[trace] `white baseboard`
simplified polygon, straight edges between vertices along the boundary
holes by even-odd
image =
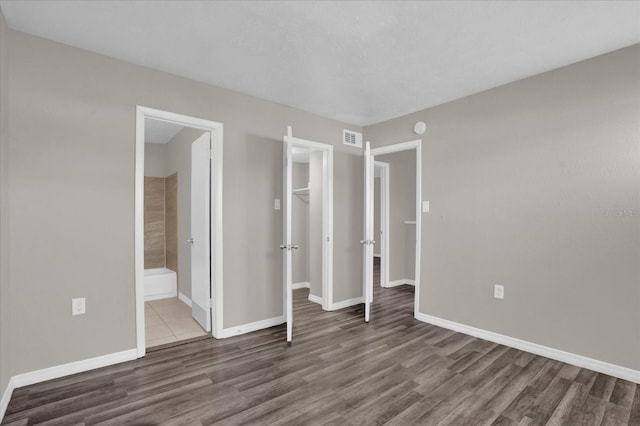
[[[181,301],[190,307],[192,307],[192,303],[191,299],[184,295],[182,292],[178,292],[178,297],[180,301]]]
[[[350,299],[338,302],[332,304],[329,308],[330,311],[337,310],[349,307],[355,305],[359,304],[364,303],[363,298],[364,297],[358,297],[356,298]]]
[[[323,298],[310,294],[309,293],[308,300],[310,301],[321,305],[322,307],[323,303]]]
[[[17,388],[78,373],[137,359],[137,349],[131,349],[124,351],[69,363],[21,374],[12,377],[15,387]]]
[[[455,331],[514,348],[583,368],[589,369],[598,372],[640,384],[640,371],[624,367],[553,348],[496,333],[425,314],[420,313],[416,313],[415,318],[421,321]]]
[[[415,281],[413,280],[405,279],[401,279],[399,280],[389,281],[387,285],[382,287],[389,288],[401,285],[406,285],[404,284],[410,285],[414,285],[415,287]]]
[[[0,401],[0,423],[3,420],[11,398],[13,390],[15,389],[15,385],[12,377],[9,381],[6,389]]]
[[[54,379],[99,368],[116,364],[137,359],[137,349],[132,349],[115,353],[78,361],[20,374],[12,376],[0,402],[0,422],[2,421],[10,400],[13,390],[17,388]]]
[[[267,319],[241,325],[224,329],[223,329],[221,338],[226,338],[234,336],[240,335],[259,330],[275,326],[282,324],[286,322],[283,316],[276,317]]]
[[[144,300],[145,302],[164,299],[170,298],[174,298],[178,295],[174,292],[167,292],[165,293],[161,293],[152,295],[144,296]]]
[[[297,282],[299,283],[294,283],[292,284],[292,288],[293,290],[305,288],[310,288],[310,282]]]

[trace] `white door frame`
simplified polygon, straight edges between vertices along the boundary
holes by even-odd
[[[144,294],[144,169],[145,147],[145,119],[149,118],[204,130],[210,132],[212,147],[210,212],[211,216],[210,230],[211,234],[211,294],[214,302],[212,320],[212,336],[218,338],[223,338],[223,242],[222,211],[223,141],[223,124],[218,122],[184,115],[137,105],[136,110],[135,168],[134,223],[134,268],[137,354],[138,358],[142,357],[146,354],[145,333]]]
[[[375,156],[416,149],[416,214],[415,218],[416,222],[415,273],[414,318],[418,315],[419,311],[420,289],[420,270],[421,248],[421,200],[422,166],[421,147],[422,139],[405,142],[372,149],[371,152],[372,159],[375,163]]]
[[[323,155],[323,224],[322,235],[323,239],[322,258],[323,265],[322,272],[323,277],[322,282],[322,306],[323,310],[328,311],[333,310],[333,145],[326,144],[294,137],[292,135],[292,127],[288,126],[286,135],[283,140],[291,142],[293,147],[307,148],[322,151]],[[286,289],[284,289],[284,304],[283,302],[285,320],[287,319],[286,304]],[[286,226],[287,217],[284,217],[284,226]]]
[[[380,169],[380,212],[377,213],[380,215],[380,235],[373,237],[379,241],[380,253],[380,287],[388,287],[389,279],[389,197],[389,188],[390,182],[389,163],[378,161],[374,161],[374,169]],[[375,199],[375,190],[374,192],[374,201]]]

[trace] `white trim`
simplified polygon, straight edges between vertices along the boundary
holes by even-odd
[[[380,176],[381,180],[381,201],[380,205],[381,209],[380,215],[380,220],[382,233],[381,238],[382,249],[381,268],[381,278],[380,282],[387,284],[389,281],[390,259],[390,250],[389,246],[390,236],[390,225],[389,221],[390,217],[390,163],[377,162],[382,165]]]
[[[308,299],[310,301],[321,305],[322,307],[324,298],[311,294],[309,294]]]
[[[417,139],[411,141],[375,148],[371,149],[371,155],[376,156],[399,152],[409,150],[416,149],[419,143],[421,143],[421,139]]]
[[[458,332],[535,354],[583,368],[589,369],[600,373],[609,375],[640,384],[640,371],[624,367],[576,354],[549,347],[470,326],[433,316],[421,313],[417,313],[415,318],[421,321]]]
[[[181,292],[178,292],[178,299],[190,307],[192,307],[192,303],[191,299],[186,296]]]
[[[299,283],[294,283],[292,284],[292,288],[293,290],[306,288],[310,288],[310,282],[297,282]]]
[[[135,167],[134,224],[134,265],[136,334],[137,357],[144,357],[146,350],[145,344],[144,285],[144,176],[145,140],[145,115],[140,106],[136,106],[136,113]]]
[[[137,349],[132,349],[123,351],[69,363],[17,375],[12,377],[15,388],[18,388],[29,385],[91,370],[137,359]]]
[[[379,237],[380,256],[381,260],[380,265],[380,287],[388,287],[389,279],[389,261],[390,257],[389,242],[389,226],[390,208],[389,204],[390,184],[390,164],[386,162],[374,161],[374,170],[377,166],[380,171],[380,227],[381,235],[375,236],[374,240]],[[375,189],[374,191],[374,201],[375,199]],[[375,200],[373,204],[375,205]]]
[[[358,298],[349,299],[334,303],[331,305],[329,310],[333,311],[336,310],[342,309],[355,305],[364,303],[364,298],[362,297],[356,297]]]
[[[223,145],[223,124],[209,120],[184,115],[137,105],[136,110],[135,169],[134,226],[134,269],[136,320],[136,345],[138,357],[142,357],[146,354],[144,303],[144,163],[145,119],[150,118],[200,129],[210,132],[212,145],[211,201],[211,265],[212,271],[211,290],[212,298],[215,302],[212,319],[212,335],[217,338],[223,334],[223,242],[222,219],[223,211],[222,207]]]
[[[287,126],[287,133],[283,138],[284,143],[293,146],[323,151],[323,224],[322,235],[323,239],[322,258],[322,304],[323,310],[330,310],[331,302],[333,299],[333,238],[334,220],[333,201],[334,193],[333,170],[333,155],[334,149],[333,145],[293,137],[291,126]],[[286,309],[286,290],[285,288],[283,305]],[[284,218],[285,223],[282,228],[286,227],[287,218]],[[287,161],[285,148],[284,163]],[[286,192],[286,179],[282,179],[285,180],[284,189]],[[285,244],[290,244],[290,242],[285,242]],[[288,173],[288,169],[284,172]]]
[[[13,377],[11,377],[8,383],[4,393],[0,402],[0,423],[4,418],[4,416],[8,407],[13,391],[15,388]]]
[[[16,375],[11,377],[0,402],[0,422],[2,421],[11,398],[13,391],[17,388],[63,377],[129,361],[137,359],[137,348],[96,357],[42,369]]]
[[[400,280],[389,281],[387,285],[382,286],[382,287],[389,288],[398,286],[403,285],[410,285],[415,286],[415,282],[414,280],[406,279],[398,279]]]
[[[224,329],[220,338],[226,338],[244,334],[255,331],[275,326],[280,325],[286,322],[285,317],[283,316],[279,316],[277,317],[271,318],[241,325]]]
[[[420,289],[421,285],[420,277],[421,261],[421,221],[422,213],[421,209],[422,185],[422,157],[421,150],[422,140],[419,139],[373,149],[370,151],[375,162],[375,156],[415,149],[416,151],[416,193],[415,197],[416,205],[416,229],[415,268],[414,283],[415,287],[414,300],[414,315],[417,318],[419,311]]]

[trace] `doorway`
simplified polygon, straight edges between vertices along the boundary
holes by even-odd
[[[381,287],[387,287],[389,282],[389,250],[388,241],[389,225],[388,221],[389,215],[389,203],[388,199],[389,189],[389,163],[380,161],[374,161],[374,194],[373,198],[374,214],[374,282],[378,283]]]
[[[283,244],[279,247],[283,252],[283,296],[284,314],[287,324],[287,342],[291,344],[293,332],[293,291],[304,292],[309,287],[308,299],[321,305],[323,310],[330,310],[333,298],[333,146],[293,137],[291,127],[288,127],[287,134],[284,138],[283,161],[283,199],[284,203],[283,226]]]
[[[421,139],[408,142],[372,149],[367,141],[365,149],[365,183],[364,187],[365,211],[363,249],[363,287],[365,306],[364,318],[367,323],[371,317],[371,306],[374,296],[373,281],[379,279],[380,287],[391,287],[407,284],[415,286],[414,305],[414,316],[418,313],[420,272],[421,192]],[[391,187],[391,174],[398,157],[409,151],[415,152],[415,158],[403,164],[398,163],[394,170],[400,174],[413,171],[411,165],[415,164],[415,175],[398,180],[416,184],[413,189],[407,184]],[[399,192],[405,192],[408,203],[390,199]],[[379,269],[374,258],[376,252],[380,254]],[[386,155],[389,160],[377,163],[376,159],[384,159]],[[378,191],[376,191],[376,179],[378,179]],[[379,277],[374,275],[380,270]],[[376,195],[380,202],[376,204]],[[376,215],[381,219],[376,222]],[[379,231],[375,229],[378,222]]]
[[[139,358],[145,355],[147,348],[202,336],[221,336],[222,325],[222,124],[210,121],[159,110],[138,106],[136,114],[135,219],[135,285],[137,350]]]

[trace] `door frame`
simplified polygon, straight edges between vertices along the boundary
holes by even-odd
[[[416,223],[415,272],[414,318],[418,315],[419,311],[420,289],[420,281],[421,237],[421,214],[422,173],[421,139],[389,145],[373,149],[371,149],[371,155],[372,159],[376,164],[375,157],[377,156],[416,149],[416,193],[415,197],[416,205],[416,214],[415,219]],[[383,280],[382,275],[382,262],[384,257],[381,261],[381,285]],[[388,266],[385,271],[387,274],[387,284],[388,282]],[[386,194],[389,195],[389,188],[388,185]],[[388,207],[386,218],[388,222]],[[388,237],[386,241],[388,251]]]
[[[212,148],[211,162],[210,235],[211,294],[214,303],[212,317],[212,335],[216,338],[223,338],[223,211],[222,206],[223,196],[223,124],[213,121],[137,105],[136,110],[135,165],[134,212],[134,266],[136,338],[137,358],[143,357],[146,353],[145,332],[144,297],[144,170],[145,148],[145,118],[153,119],[177,124],[210,132]]]
[[[380,232],[379,238],[380,250],[380,287],[388,287],[389,277],[389,202],[388,202],[390,182],[389,163],[374,160],[374,171],[377,167],[380,171]],[[375,184],[374,186],[374,201],[375,199]],[[375,181],[375,173],[374,175],[374,183]]]
[[[333,145],[326,144],[299,138],[292,136],[292,127],[288,125],[286,134],[284,141],[290,141],[293,147],[308,148],[323,151],[323,157],[323,228],[322,233],[323,241],[322,258],[323,266],[322,270],[323,274],[322,285],[322,310],[329,311],[333,309],[333,201]],[[283,316],[287,321],[286,296],[286,285],[283,292]],[[286,227],[287,216],[283,214],[283,228]],[[283,189],[286,192],[286,182]]]

